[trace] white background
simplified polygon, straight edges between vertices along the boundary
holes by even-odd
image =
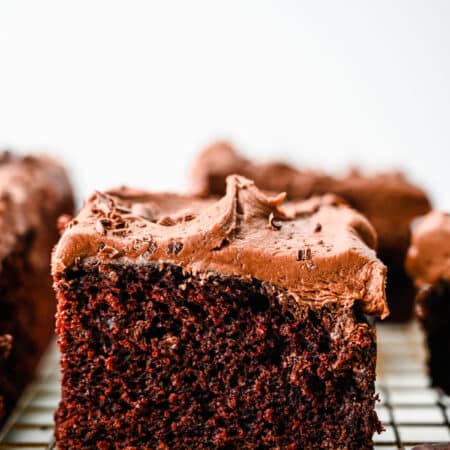
[[[347,1],[204,1],[188,0],[166,1],[0,0],[0,145],[21,150],[47,150],[61,157],[70,168],[81,199],[94,190],[122,183],[152,189],[186,189],[187,170],[198,150],[212,138],[229,137],[249,155],[264,158],[275,155],[305,165],[340,171],[353,162],[369,168],[401,167],[430,190],[438,207],[450,209],[449,183],[450,163],[450,1],[427,0]]]

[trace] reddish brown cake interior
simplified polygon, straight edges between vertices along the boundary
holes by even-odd
[[[389,272],[387,288],[387,296],[391,313],[390,320],[403,321],[411,318],[413,301],[415,292],[412,284],[404,269],[404,261],[410,238],[410,224],[415,217],[425,214],[430,210],[430,203],[424,191],[411,183],[400,172],[389,172],[374,174],[364,174],[354,170],[344,177],[335,177],[320,171],[300,169],[282,162],[260,162],[248,160],[242,156],[227,142],[217,142],[205,149],[196,160],[192,174],[192,192],[204,196],[225,194],[225,178],[231,174],[240,174],[255,181],[256,185],[265,190],[275,192],[286,192],[288,200],[301,199],[330,192],[338,195],[367,217],[377,231],[379,243],[378,254],[382,261],[387,265]]]
[[[57,217],[64,213],[73,213],[73,201],[68,179],[62,167],[50,158],[43,156],[33,156],[19,157],[5,152],[0,159],[0,231],[2,238],[0,242],[1,269],[0,274],[0,423],[4,422],[25,386],[30,380],[37,364],[54,332],[54,316],[56,308],[49,267],[51,250],[58,238]]]
[[[433,211],[424,217],[413,229],[411,245],[407,255],[406,268],[413,279],[419,291],[416,300],[416,309],[417,315],[423,326],[426,334],[429,351],[429,364],[430,372],[433,383],[441,388],[450,396],[450,362],[449,358],[450,352],[450,215],[439,211]]]
[[[366,219],[333,196],[317,197],[304,202],[281,205],[284,196],[267,197],[245,178],[229,177],[226,195],[219,201],[122,189],[92,196],[74,221],[69,223],[53,255],[53,272],[58,300],[57,330],[62,357],[62,399],[56,415],[56,434],[58,449],[101,448],[166,448],[338,448],[361,449],[372,448],[372,434],[382,429],[375,412],[376,337],[371,317],[384,317],[388,314],[384,289],[386,270],[374,253],[375,231]]]

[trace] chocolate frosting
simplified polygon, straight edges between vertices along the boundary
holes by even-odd
[[[18,237],[30,230],[36,229],[41,226],[42,214],[52,213],[55,203],[59,204],[72,198],[70,184],[63,167],[51,158],[45,155],[38,155],[21,157],[8,152],[2,152],[0,158],[0,260],[4,259],[12,250]],[[41,262],[48,265],[48,261],[36,254],[37,264]],[[33,253],[30,257],[34,257]]]
[[[349,304],[358,302],[366,313],[384,317],[388,314],[385,296],[386,267],[375,256],[376,234],[366,219],[333,196],[315,197],[303,202],[291,203],[281,206],[286,195],[268,196],[256,188],[253,182],[238,176],[229,176],[227,180],[226,195],[218,200],[168,194],[152,194],[125,188],[94,194],[86,203],[76,219],[69,223],[54,253],[52,265],[55,277],[66,269],[86,263],[114,262],[126,264],[169,263],[180,265],[188,272],[195,274],[225,274],[258,279],[282,289],[299,301],[321,304],[338,301]]]
[[[406,268],[417,287],[422,287],[428,285],[432,285],[441,279],[446,281],[450,281],[450,214],[438,211],[433,211],[417,222],[413,228],[411,243],[407,256],[406,263]]]
[[[420,189],[412,184],[400,172],[393,172],[366,174],[353,170],[344,177],[333,177],[320,171],[302,170],[281,162],[272,162],[262,163],[249,160],[239,155],[229,143],[220,141],[212,144],[201,153],[194,165],[192,173],[192,192],[201,196],[213,195],[223,195],[225,188],[225,177],[230,174],[240,174],[255,181],[256,185],[268,191],[279,192],[286,192],[288,199],[301,199],[330,192],[341,196],[353,207],[364,214],[374,226],[378,234],[380,250],[391,252],[391,257],[397,257],[399,265],[403,265],[404,255],[408,247],[410,224],[415,217],[425,214],[430,210],[430,203],[425,193]]]

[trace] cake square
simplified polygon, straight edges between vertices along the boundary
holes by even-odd
[[[0,424],[4,423],[26,385],[30,380],[38,362],[54,334],[54,318],[56,307],[50,271],[50,257],[52,249],[58,239],[57,219],[60,215],[73,213],[73,197],[68,179],[64,170],[57,162],[46,156],[20,156],[4,151],[0,156],[0,305]]]
[[[376,337],[372,317],[385,317],[388,313],[385,297],[386,267],[375,257],[376,234],[367,220],[333,196],[316,197],[303,202],[282,204],[285,195],[267,197],[245,178],[230,176],[225,196],[218,200],[136,191],[125,188],[92,195],[76,219],[69,223],[53,255],[52,267],[58,302],[57,329],[62,371],[62,399],[56,415],[56,437],[58,449],[243,448],[338,448],[361,449],[372,448],[372,433],[382,430],[375,411]]]

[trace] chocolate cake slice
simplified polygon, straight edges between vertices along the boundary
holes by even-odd
[[[218,201],[121,189],[91,196],[76,219],[68,225],[53,255],[53,272],[58,301],[57,331],[62,358],[62,400],[56,415],[56,440],[59,449],[118,448],[141,449],[191,449],[196,448],[247,449],[372,448],[372,434],[382,428],[374,410],[375,394],[376,336],[371,317],[385,317],[388,313],[385,297],[385,266],[375,257],[375,231],[365,218],[330,195],[280,207],[284,196],[267,197],[245,178],[230,176],[225,196]]]
[[[410,238],[410,222],[416,217],[427,213],[430,209],[430,203],[424,191],[412,184],[400,172],[390,172],[374,174],[363,174],[354,170],[344,177],[334,177],[319,171],[298,169],[282,162],[261,163],[249,160],[241,156],[227,142],[217,142],[210,146],[200,154],[193,168],[192,181],[192,190],[197,194],[205,196],[212,195],[223,195],[225,191],[225,178],[231,174],[239,174],[254,180],[257,186],[265,190],[275,192],[286,192],[288,199],[303,199],[330,192],[338,195],[367,217],[377,232],[379,241],[378,256],[387,265],[389,273],[387,287],[387,295],[390,311],[390,320],[403,321],[411,319],[415,292],[412,282],[404,271],[404,261]]]
[[[62,167],[50,158],[43,156],[32,156],[20,157],[4,152],[0,157],[0,305],[0,425],[4,422],[24,388],[29,381],[38,362],[54,333],[54,318],[56,307],[50,271],[50,253],[59,236],[56,224],[59,215],[73,212],[73,201],[68,179]]]
[[[450,258],[450,214],[434,211],[424,217],[413,229],[411,246],[408,252],[406,263],[407,269],[419,290],[416,300],[416,313],[424,328],[426,334],[429,351],[429,365],[431,377],[434,385],[441,387],[450,396]]]

